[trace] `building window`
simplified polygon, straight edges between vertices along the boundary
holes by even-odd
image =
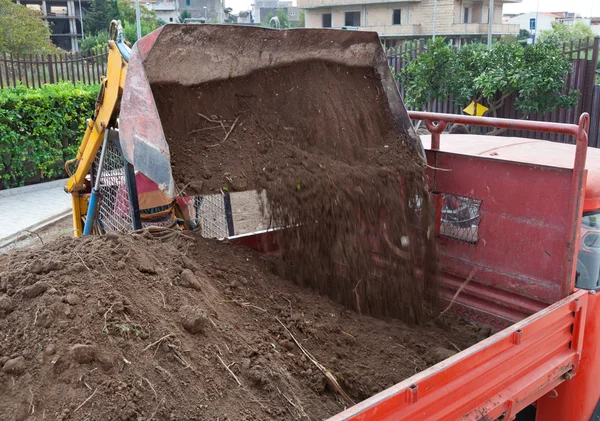
[[[395,25],[400,25],[401,23],[401,11],[400,9],[396,9],[394,10],[393,11],[393,20],[392,24]]]
[[[190,0],[186,0],[186,7],[190,7],[190,2],[191,4]]]
[[[331,28],[332,26],[332,14],[330,13],[326,14],[323,14],[322,17],[322,27],[325,28]]]
[[[471,8],[469,7],[465,7],[464,10],[463,23],[471,23]]]
[[[356,27],[360,26],[360,12],[346,12],[345,15],[345,26],[352,26]]]
[[[173,23],[173,18],[172,17],[169,18],[171,23],[172,21]]]

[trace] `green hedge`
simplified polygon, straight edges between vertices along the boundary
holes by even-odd
[[[92,116],[96,97],[99,91],[99,85],[82,85],[74,86],[68,83],[61,83],[34,89],[21,86],[14,88],[0,89],[0,188],[8,188],[64,176],[64,161],[75,157],[77,150],[85,129],[85,120]]]

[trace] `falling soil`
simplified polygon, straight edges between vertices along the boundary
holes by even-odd
[[[278,232],[278,241],[283,252],[280,268],[283,276],[309,286],[360,313],[384,317],[396,317],[416,324],[422,320],[425,300],[435,301],[436,254],[433,238],[429,238],[431,219],[422,160],[396,128],[379,76],[372,68],[349,67],[322,61],[309,61],[263,70],[244,77],[215,81],[194,87],[154,83],[152,89],[171,152],[174,178],[184,194],[205,194],[224,189],[266,191],[265,213],[269,214],[274,227],[299,227]]]
[[[447,317],[413,328],[397,320],[381,320],[359,315],[322,296],[275,276],[273,264],[249,249],[215,241],[180,235],[165,244],[141,235],[111,236],[81,239],[64,238],[40,247],[14,251],[0,258],[0,420],[67,419],[105,420],[276,420],[325,419],[349,405],[294,342],[294,338],[337,379],[341,388],[356,403],[479,341],[489,334],[489,330]]]

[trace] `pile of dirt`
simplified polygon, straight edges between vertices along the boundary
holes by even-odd
[[[0,420],[67,419],[110,420],[200,420],[325,419],[349,405],[327,382],[324,375],[299,348],[294,339],[331,372],[352,401],[360,401],[484,338],[490,331],[450,318],[418,327],[361,316],[317,294],[274,275],[272,264],[251,250],[215,241],[179,236],[167,244],[138,235],[127,237],[111,235],[97,238],[63,239],[38,248],[15,251],[0,257]]]
[[[377,316],[397,317],[417,324],[423,317],[423,302],[435,300],[436,253],[433,238],[429,237],[431,222],[423,161],[396,129],[379,76],[373,68],[349,67],[323,61],[309,61],[259,71],[244,77],[215,81],[192,87],[173,84],[153,84],[152,89],[172,156],[174,178],[185,195],[209,194],[222,189],[267,191],[263,209],[271,218],[272,226],[301,228],[279,231],[279,242],[284,252],[282,275],[310,286],[356,311]]]

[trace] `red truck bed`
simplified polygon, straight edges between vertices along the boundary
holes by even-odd
[[[466,318],[503,329],[493,336],[331,418],[330,421],[355,420],[511,420],[523,409],[533,404],[536,408],[538,421],[589,421],[600,403],[600,300],[594,291],[575,289],[576,264],[588,172],[586,165],[588,116],[584,113],[578,125],[532,122],[412,112],[411,119],[424,121],[432,135],[427,153],[430,187],[437,210],[436,232],[440,247],[442,298],[453,302],[452,309]],[[570,148],[572,166],[548,165],[548,161],[500,157],[492,148],[484,154],[457,153],[440,148],[440,134],[448,123],[456,123],[562,133],[574,136],[577,144]],[[268,232],[258,236],[242,236],[236,242],[267,252],[275,250],[274,237]],[[539,154],[548,153],[541,145]],[[485,136],[478,136],[480,141],[485,142]]]

